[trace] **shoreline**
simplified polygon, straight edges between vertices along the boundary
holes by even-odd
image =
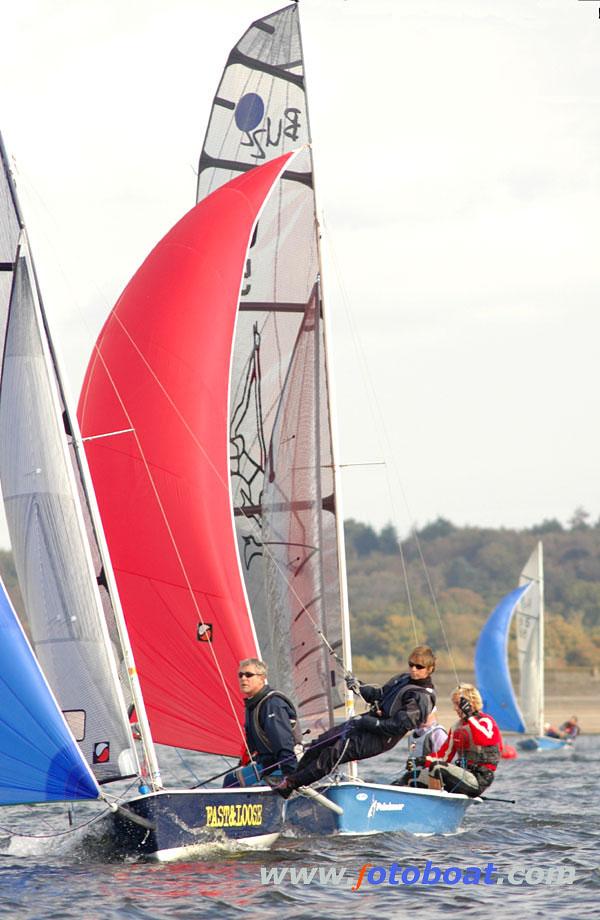
[[[577,715],[582,734],[593,734],[600,733],[600,680],[590,677],[589,669],[577,669],[568,670],[555,670],[546,672],[545,721],[557,726],[566,721],[573,714]],[[438,695],[437,705],[439,722],[447,728],[456,722],[456,715],[450,703],[450,695],[456,684],[454,672],[440,671],[434,673],[433,679]],[[367,671],[363,669],[356,675],[365,683],[382,685],[394,675],[388,671]],[[462,679],[474,684],[474,674],[469,674]],[[516,736],[516,733],[505,733]]]

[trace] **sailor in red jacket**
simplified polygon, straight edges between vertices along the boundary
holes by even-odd
[[[440,749],[426,758],[426,763],[431,775],[440,780],[443,788],[447,791],[475,797],[483,793],[492,783],[496,768],[500,760],[503,745],[501,733],[493,718],[482,711],[482,699],[477,689],[469,684],[461,684],[453,691],[451,699],[456,712],[460,719],[451,729],[447,740]]]

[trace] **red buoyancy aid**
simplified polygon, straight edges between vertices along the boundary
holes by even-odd
[[[437,760],[450,761],[455,757],[468,767],[481,766],[494,771],[501,758],[503,743],[500,731],[492,717],[484,713],[478,713],[466,721],[459,721],[452,728],[446,742],[432,757],[427,759],[428,766]]]

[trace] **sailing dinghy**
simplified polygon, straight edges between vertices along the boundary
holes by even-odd
[[[544,732],[544,604],[543,548],[540,540],[529,558],[520,576],[519,587],[508,593],[493,611],[482,630],[475,651],[475,665],[476,681],[482,695],[485,711],[492,715],[501,729],[532,736],[517,743],[520,749],[534,751],[556,751],[570,746],[571,742],[546,736]],[[513,688],[508,662],[508,639],[512,617],[516,616],[517,651],[520,682],[518,700]]]
[[[352,669],[339,468],[336,458],[329,353],[321,280],[320,249],[298,7],[293,4],[253,23],[230,53],[214,102],[199,165],[198,206],[207,208],[210,229],[202,236],[160,243],[118,302],[99,339],[82,388],[79,417],[153,737],[162,743],[198,750],[232,753],[242,745],[235,676],[239,659],[259,654],[268,664],[271,683],[295,702],[306,741],[333,725],[339,705],[351,716],[353,704],[342,677]],[[286,804],[286,823],[303,833],[447,832],[456,831],[471,800],[459,795],[361,782],[352,770],[322,791],[339,808],[334,813],[299,795]],[[246,249],[231,228],[247,211],[236,189],[270,167],[281,173],[253,226]],[[230,276],[236,280],[226,297],[222,290]],[[282,162],[295,150],[294,162]]]
[[[237,616],[245,598],[232,566],[233,544],[228,559],[217,547],[222,528],[232,530],[216,466],[228,462],[218,434],[217,392],[213,392],[201,411],[202,423],[217,446],[204,471],[211,481],[195,494],[189,493],[185,465],[196,460],[183,448],[178,452],[182,466],[167,476],[160,445],[164,437],[178,437],[156,416],[150,420],[159,454],[154,458],[180,509],[204,509],[207,541],[198,564],[211,572],[199,597],[202,610],[220,617],[220,628],[202,630],[193,605],[192,623],[174,560],[169,557],[164,581],[152,577],[152,565],[168,558],[159,520],[145,511],[143,492],[148,480],[134,451],[144,427],[136,415],[123,424],[118,401],[110,404],[107,422],[129,430],[105,439],[109,455],[115,442],[123,447],[118,462],[131,462],[134,471],[118,469],[114,475],[124,475],[131,502],[125,508],[136,543],[128,549],[127,574],[147,587],[148,607],[125,623],[75,417],[70,413],[38,286],[6,153],[1,145],[0,201],[2,312],[7,317],[0,394],[0,476],[16,569],[36,655],[62,713],[54,734],[57,753],[48,766],[47,746],[37,745],[29,721],[19,723],[32,740],[23,753],[24,789],[32,770],[47,769],[47,790],[21,800],[0,778],[0,804],[66,798],[106,797],[106,784],[130,778],[142,793],[107,814],[105,838],[113,856],[140,855],[169,860],[215,843],[262,847],[270,845],[281,831],[283,804],[268,788],[220,790],[163,788],[149,718],[159,741],[232,755],[240,754],[241,701],[231,699],[239,658],[257,653],[252,626]],[[286,156],[244,177],[193,209],[156,248],[124,294],[104,333],[108,345],[111,331],[122,331],[120,309],[148,282],[159,295],[163,266],[171,262],[181,318],[186,319],[191,301],[181,294],[188,281],[191,300],[204,302],[204,331],[193,320],[187,334],[209,336],[218,365],[218,337],[212,330],[212,309],[235,314],[246,252],[256,218],[288,160]],[[12,746],[16,724],[2,716],[14,733],[0,732],[0,741],[7,741],[7,763],[21,752]],[[127,711],[134,704],[141,736],[139,751],[133,738]],[[18,631],[11,627],[5,654],[21,654]],[[42,685],[31,662],[22,676],[22,684]],[[141,689],[128,628],[146,680]],[[151,348],[164,349],[156,327],[150,326]],[[121,577],[120,586],[131,609],[130,583]],[[71,772],[61,793],[59,779],[68,767]],[[12,706],[11,719],[21,719],[21,709]],[[136,560],[142,559],[146,569],[136,572]],[[142,376],[136,382],[143,403]],[[222,247],[218,227],[229,243]],[[115,426],[100,429],[103,434],[115,432]],[[168,618],[169,603],[177,615]]]

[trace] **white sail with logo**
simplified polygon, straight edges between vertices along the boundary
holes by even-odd
[[[319,233],[316,216],[312,153],[309,147],[300,152],[261,215],[248,255],[239,306],[231,374],[230,417],[230,466],[234,511],[241,562],[262,656],[269,662],[271,682],[294,699],[305,730],[317,732],[333,723],[333,708],[343,702],[345,687],[338,682],[340,673],[321,636],[350,663],[343,542],[334,459],[325,330],[320,280]],[[214,100],[199,165],[198,196],[200,200],[233,176],[310,141],[310,136],[297,5],[292,5],[253,23],[231,52]]]

